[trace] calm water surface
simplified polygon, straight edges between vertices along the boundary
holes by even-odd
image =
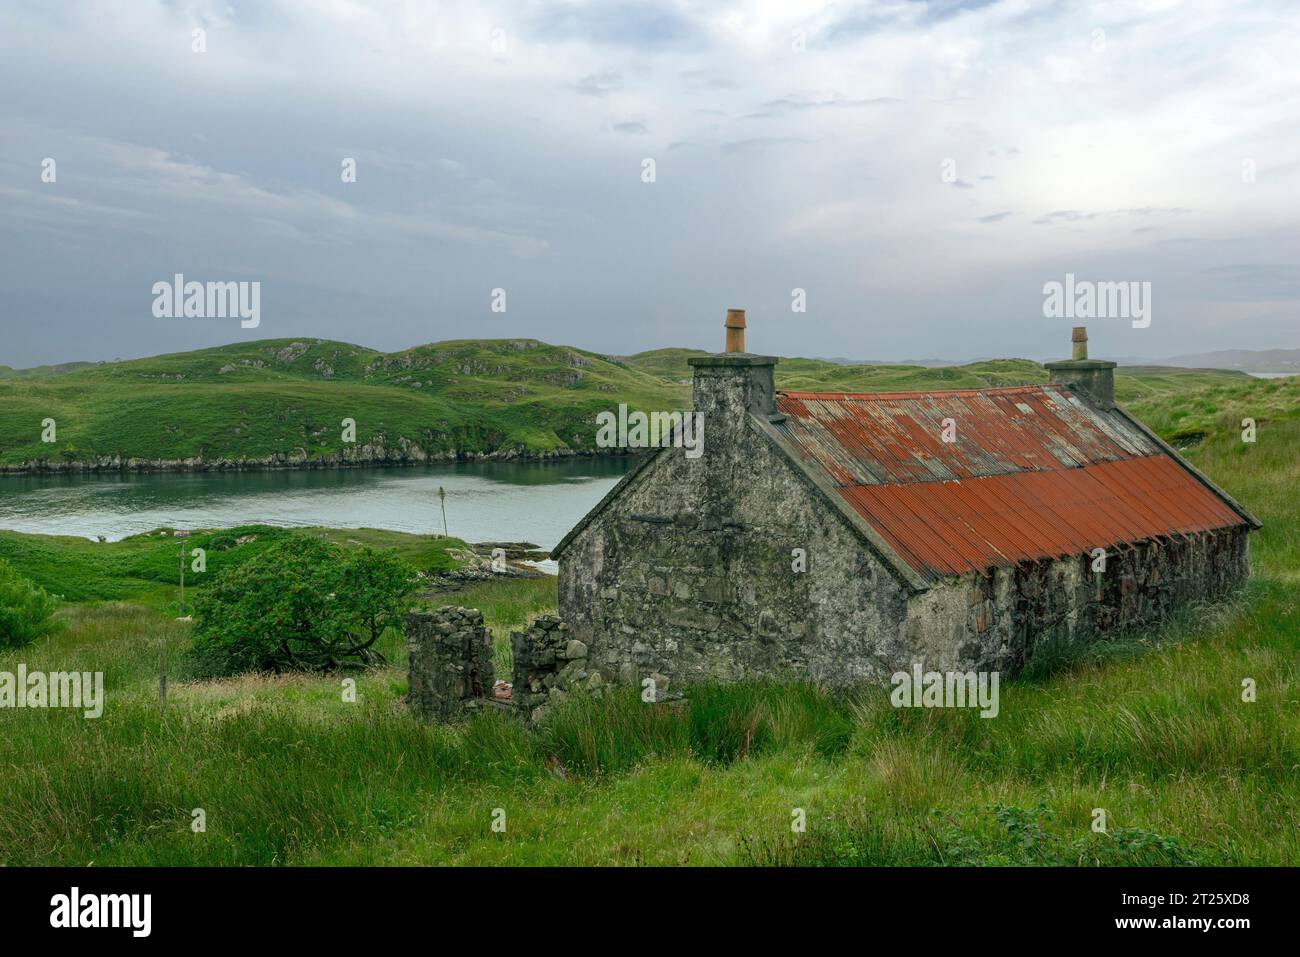
[[[370,527],[417,533],[443,532],[443,521],[437,491],[446,488],[446,531],[468,541],[529,541],[549,549],[620,479],[633,463],[626,458],[572,460],[558,463],[487,463],[398,468],[226,473],[117,474],[93,476],[0,476],[0,527],[30,533],[73,535],[114,540],[158,527],[209,528],[254,523],[288,526]]]

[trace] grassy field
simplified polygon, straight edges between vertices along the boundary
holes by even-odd
[[[277,455],[320,461],[370,446],[373,459],[379,450],[418,449],[428,456],[511,451],[526,454],[593,450],[596,414],[622,403],[645,410],[670,410],[689,406],[689,350],[667,348],[618,359],[528,339],[447,341],[386,354],[334,340],[259,341],[116,363],[72,363],[29,370],[0,369],[0,464],[85,462],[131,458],[169,461],[264,460]],[[1045,382],[1048,375],[1040,364],[1018,358],[942,368],[842,365],[821,360],[789,358],[777,365],[780,388],[867,391],[979,387]],[[1172,395],[1205,385],[1238,386],[1250,380],[1242,373],[1169,369],[1122,370],[1116,384],[1121,400]],[[356,422],[356,445],[344,445],[341,423],[347,417]],[[55,420],[54,442],[42,442],[43,421]]]
[[[419,571],[439,572],[459,565],[448,549],[465,549],[465,542],[451,537],[414,535],[374,529],[279,528],[260,524],[210,531],[196,531],[182,541],[174,537],[174,529],[161,529],[111,542],[97,542],[78,537],[32,535],[0,530],[0,555],[42,587],[69,602],[127,601],[176,615],[179,601],[178,588],[180,549],[205,551],[207,571],[202,575],[187,571],[187,586],[192,593],[214,575],[242,564],[289,535],[305,535],[344,545],[391,549]]]
[[[344,702],[337,677],[258,677],[171,686],[165,712],[156,703],[159,650],[177,662],[188,644],[187,624],[174,622],[167,583],[176,541],[145,535],[113,545],[0,534],[0,556],[66,596],[64,631],[24,651],[0,656],[0,670],[104,670],[109,697],[103,716],[92,721],[66,711],[0,711],[0,864],[1266,864],[1300,864],[1300,497],[1300,380],[1211,381],[1174,374],[1129,397],[1130,409],[1187,447],[1192,460],[1261,518],[1265,527],[1252,537],[1253,579],[1240,601],[1204,609],[1155,631],[1092,646],[1071,660],[1042,660],[1002,688],[1000,715],[988,721],[961,710],[898,711],[881,690],[845,697],[802,686],[750,685],[697,689],[685,707],[645,706],[631,690],[599,701],[574,701],[538,732],[491,714],[457,727],[421,727],[403,712],[404,663],[397,635],[383,648],[393,665],[362,677],[356,703]],[[552,580],[484,584],[428,600],[480,606],[497,637],[555,604]],[[398,545],[425,567],[445,567],[447,540],[317,532]],[[232,561],[271,532],[231,530],[260,537],[217,553]],[[1241,442],[1241,419],[1257,420],[1257,442]],[[1107,811],[1108,834],[1091,832],[1094,808]],[[1240,700],[1245,677],[1257,684],[1258,701]],[[790,832],[796,808],[807,813],[806,833]],[[206,832],[191,831],[192,811],[206,813]],[[505,832],[490,828],[497,808],[505,812]]]

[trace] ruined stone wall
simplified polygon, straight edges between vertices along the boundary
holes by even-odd
[[[606,682],[600,672],[590,670],[587,645],[574,637],[567,625],[555,616],[540,616],[522,631],[511,633],[513,675],[512,704],[521,716],[533,721],[542,719],[550,708],[562,702],[573,692],[599,693]]]
[[[476,609],[442,606],[435,612],[410,612],[404,622],[409,654],[407,704],[416,715],[426,720],[447,721],[479,709],[492,700],[494,681],[490,631],[484,626],[482,613]]]
[[[1092,555],[1029,563],[948,582],[912,598],[905,633],[919,661],[936,670],[995,670],[1014,674],[1042,643],[1086,642],[1127,629],[1155,625],[1194,602],[1220,600],[1241,586],[1248,576],[1248,530],[1241,527],[1119,547],[1108,552],[1104,572],[1094,572]]]
[[[705,416],[704,455],[691,460],[677,447],[663,452],[569,545],[560,562],[560,615],[589,650],[589,666],[610,680],[639,685],[644,677],[654,677],[660,691],[705,680],[805,678],[842,686],[887,678],[908,655],[899,634],[907,606],[904,588],[776,450],[740,416]],[[794,571],[794,549],[804,550],[806,571]],[[730,384],[722,378],[709,384],[723,390]]]

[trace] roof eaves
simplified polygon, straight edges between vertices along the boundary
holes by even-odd
[[[840,496],[820,465],[806,460],[792,444],[764,417],[751,412],[748,417],[751,427],[771,441],[804,478],[847,523],[850,527],[912,593],[918,593],[930,589],[930,582],[900,556],[872,526]]]

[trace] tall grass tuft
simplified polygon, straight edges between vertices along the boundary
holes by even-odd
[[[575,697],[563,703],[547,718],[540,733],[546,749],[567,769],[583,775],[613,774],[628,771],[655,757],[686,753],[707,764],[725,766],[743,758],[782,749],[806,749],[828,758],[846,750],[854,732],[850,707],[835,700],[826,691],[807,684],[738,683],[725,685],[709,684],[691,687],[686,700],[651,704],[642,701],[636,688],[619,688],[597,700]]]

